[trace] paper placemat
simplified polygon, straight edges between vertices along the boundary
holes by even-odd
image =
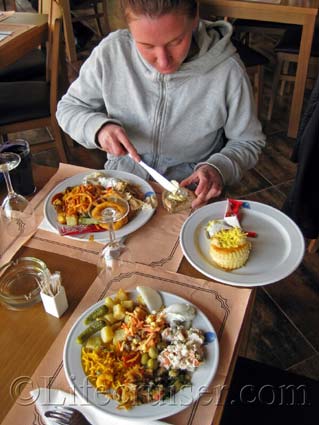
[[[0,22],[3,21],[14,14],[16,12],[14,11],[0,11]]]
[[[217,334],[220,346],[220,359],[217,373],[208,391],[197,401],[178,414],[164,419],[166,422],[176,425],[211,425],[222,391],[227,391],[225,384],[233,356],[236,351],[240,332],[249,303],[252,289],[237,288],[194,278],[137,264],[136,266],[131,265],[121,275],[114,277],[106,286],[99,277],[95,280],[82,300],[45,356],[26,386],[18,397],[15,404],[4,420],[3,425],[15,425],[20,423],[22,416],[24,424],[42,425],[41,419],[30,396],[29,391],[41,387],[65,390],[71,392],[65,377],[62,362],[64,344],[69,330],[80,315],[94,303],[102,299],[108,294],[114,294],[119,288],[134,289],[137,284],[150,286],[159,290],[164,290],[180,296],[190,301],[205,313],[212,323]]]
[[[190,213],[190,210],[175,214],[170,214],[162,207],[161,200],[161,189],[158,184],[151,182],[152,186],[158,197],[158,207],[150,220],[138,230],[126,237],[125,243],[130,250],[132,257],[132,261],[156,267],[163,267],[167,270],[173,271],[177,271],[183,256],[179,243],[179,234],[182,225]],[[31,239],[25,238],[17,238],[9,243],[7,240],[2,242],[7,245],[6,251],[1,259],[1,263],[10,260],[17,251],[24,243],[30,247],[64,255],[92,263],[96,263],[101,249],[101,244],[96,242],[78,240],[73,238],[60,236],[57,232],[50,230],[50,226],[43,220],[43,206],[49,192],[58,184],[67,178],[83,172],[91,172],[88,168],[79,167],[67,164],[60,164],[58,171],[49,181],[45,186],[32,200],[32,204],[36,212],[38,222],[40,227],[35,233]],[[0,252],[4,252],[5,248],[1,248]]]

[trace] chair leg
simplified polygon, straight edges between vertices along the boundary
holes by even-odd
[[[101,24],[100,18],[99,16],[98,5],[97,0],[94,0],[93,2],[93,6],[96,18],[96,21],[99,32],[100,37],[103,37],[103,30]]]
[[[0,145],[6,143],[8,140],[8,134],[0,134]]]
[[[277,56],[277,65],[275,70],[272,88],[270,100],[268,110],[267,116],[267,120],[271,120],[275,101],[278,88],[283,61],[280,57]]]
[[[318,250],[319,246],[319,235],[317,239],[311,239],[309,243],[307,251],[311,254],[313,254]]]
[[[255,89],[255,99],[257,116],[259,116],[262,106],[263,78],[263,68],[262,64],[257,66],[257,71],[255,75],[254,81]]]
[[[283,64],[282,71],[284,75],[288,75],[289,73],[289,61],[284,61]],[[280,86],[280,88],[279,93],[281,97],[284,96],[286,85],[286,81],[284,80],[282,80]]]
[[[103,14],[104,16],[105,32],[106,35],[110,33],[111,31],[111,29],[108,17],[108,6],[107,4],[108,0],[102,0]]]
[[[71,13],[70,8],[70,2],[67,0],[59,0],[61,1],[61,5],[63,12],[63,20],[64,36],[67,56],[70,63],[77,61],[77,56],[75,44],[75,40],[72,25]]]

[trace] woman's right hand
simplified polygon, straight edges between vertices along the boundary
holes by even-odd
[[[135,161],[140,161],[140,158],[135,148],[128,138],[124,129],[120,125],[110,123],[102,127],[99,131],[97,137],[98,142],[102,150],[115,156],[124,156],[130,154]]]

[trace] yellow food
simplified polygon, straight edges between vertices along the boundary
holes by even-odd
[[[87,344],[82,347],[81,357],[84,371],[91,383],[102,393],[118,402],[118,407],[128,409],[140,403],[137,397],[141,382],[148,381],[147,375],[151,379],[153,371],[158,367],[157,358],[158,352],[155,346],[161,341],[161,332],[166,326],[164,318],[149,314],[144,306],[137,304],[132,300],[128,299],[128,293],[120,289],[113,300],[109,296],[104,300],[111,311],[103,317],[107,320],[112,314],[112,322],[101,329],[100,334],[96,339],[102,341],[99,346],[95,346],[95,340],[89,339]]]
[[[57,221],[61,224],[73,225],[74,226],[80,224],[90,224],[88,223],[81,223],[82,218],[89,220],[91,218],[97,222],[101,217],[101,212],[108,207],[113,208],[121,213],[123,212],[123,207],[107,200],[105,200],[111,196],[120,198],[125,200],[124,196],[111,188],[107,189],[100,185],[87,184],[83,184],[67,188],[64,191],[53,196],[52,203],[57,213]],[[128,216],[126,216],[114,223],[114,229],[117,230],[124,226],[129,220]],[[108,229],[108,224],[97,223],[97,226],[103,229]]]
[[[247,239],[247,234],[239,228],[233,228],[231,229],[223,229],[214,234],[211,240],[210,249],[210,255],[214,262],[221,267],[228,270],[236,269],[242,267],[247,262],[251,248],[251,243]]]

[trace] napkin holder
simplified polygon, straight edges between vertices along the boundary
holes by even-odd
[[[65,290],[63,286],[60,286],[59,290],[57,294],[53,296],[47,294],[41,291],[40,294],[43,304],[45,311],[50,314],[58,318],[60,318],[67,309],[68,307],[68,301],[67,299]]]

